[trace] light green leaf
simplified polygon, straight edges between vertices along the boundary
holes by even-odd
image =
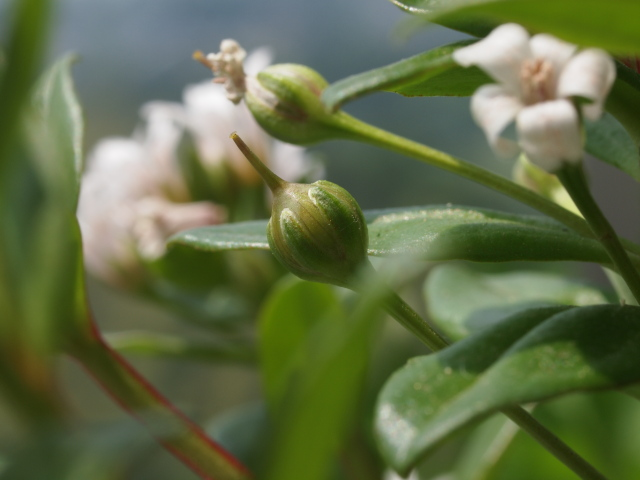
[[[319,319],[312,306],[328,293],[322,293],[320,288],[331,288],[321,284],[306,284],[318,289],[315,294],[300,298],[296,301],[305,307],[299,319],[288,318],[272,319],[271,326],[281,335],[289,336],[288,327],[294,324],[298,330],[296,336],[301,339],[288,354],[290,364],[297,364],[295,369],[288,369],[289,385],[275,416],[276,426],[267,473],[264,477],[269,480],[323,480],[329,477],[337,465],[340,449],[346,446],[349,435],[359,419],[358,415],[372,342],[378,330],[382,287],[367,290],[346,314],[331,306],[334,300],[321,310],[327,315]],[[293,345],[293,340],[286,340],[286,344]],[[284,350],[280,350],[282,356],[287,354]]]
[[[636,180],[640,182],[640,154],[638,146],[619,122],[614,119],[611,115],[605,114],[602,118],[595,122],[585,122],[586,136],[586,143],[585,148],[588,153],[628,174]]]
[[[444,332],[453,339],[459,339],[488,327],[515,313],[535,306],[554,305],[570,305],[581,306],[608,303],[600,291],[593,287],[567,279],[565,276],[550,272],[536,271],[520,271],[504,273],[483,273],[465,266],[457,265],[441,265],[434,268],[425,283],[424,292],[429,315]]]
[[[483,262],[524,261],[546,261],[567,260],[609,263],[608,257],[597,242],[572,233],[560,224],[542,217],[508,214],[488,210],[449,206],[431,206],[406,209],[379,210],[364,212],[369,228],[369,254],[376,256],[409,255],[432,261],[460,259]],[[181,232],[170,239],[170,245],[182,245],[206,251],[255,248],[269,249],[266,234],[266,221],[261,221],[198,228]]]
[[[34,162],[42,182],[49,195],[55,197],[55,201],[67,203],[71,211],[75,211],[79,190],[80,178],[83,168],[83,158],[82,145],[84,128],[81,109],[76,95],[71,74],[71,67],[76,60],[73,56],[67,55],[55,63],[40,80],[33,96],[31,113],[27,118],[25,127]]]
[[[530,310],[519,313],[434,355],[415,358],[391,377],[380,394],[376,422],[376,428],[383,455],[394,468],[403,473],[407,472],[434,447],[464,426],[508,406],[541,401],[570,392],[620,388],[639,381],[640,375],[637,365],[640,360],[640,308],[631,306],[599,305],[558,310],[562,307]]]
[[[552,34],[576,44],[596,46],[623,54],[640,53],[640,31],[637,27],[637,20],[640,16],[640,3],[634,0],[616,0],[605,2],[598,0],[408,0],[394,0],[394,3],[402,5],[406,10],[425,15],[430,20],[440,23],[454,22],[461,19],[471,21],[516,22],[534,31],[539,31]]]
[[[280,408],[285,394],[291,383],[309,363],[309,353],[305,348],[310,340],[310,333],[320,321],[330,315],[341,317],[343,312],[333,288],[328,285],[301,281],[288,276],[272,293],[262,309],[259,322],[260,342],[260,361],[266,397],[270,408],[276,410]]]

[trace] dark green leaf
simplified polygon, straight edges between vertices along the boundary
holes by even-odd
[[[637,145],[618,121],[615,120],[611,115],[605,114],[602,118],[595,122],[586,122],[586,143],[585,148],[588,153],[632,176],[635,180],[640,181],[640,153]]]
[[[636,367],[640,359],[640,308],[629,306],[599,305],[564,310],[544,309],[529,310],[515,315],[436,354],[413,359],[390,379],[380,395],[376,424],[383,454],[394,468],[405,473],[435,446],[467,424],[508,406],[541,401],[570,392],[600,389],[616,389],[640,381],[640,370]]]
[[[556,222],[539,217],[508,214],[487,210],[448,206],[406,208],[364,212],[369,228],[369,254],[377,256],[410,255],[433,261],[458,259],[495,262],[524,260],[535,261],[569,260],[608,263],[609,259],[597,242],[574,234]],[[266,221],[259,221],[199,228],[179,233],[170,240],[170,244],[187,245],[196,249],[210,251],[253,248],[268,249],[266,234]]]
[[[637,113],[640,109],[640,74],[632,70],[619,62],[616,63],[617,76],[606,103],[606,109],[624,126],[636,145],[640,145],[640,117]]]
[[[569,280],[565,276],[549,272],[537,271],[520,271],[504,273],[483,273],[461,265],[440,265],[433,269],[426,282],[424,292],[430,316],[447,335],[455,339],[463,338],[471,333],[479,331],[514,313],[534,306],[553,305],[570,305],[581,306],[606,303],[605,297],[595,288]]]
[[[273,434],[267,410],[263,403],[257,402],[239,406],[216,417],[206,428],[207,433],[238,460],[255,474],[263,470],[268,451],[265,447],[269,442]]]
[[[462,19],[472,19],[476,21],[489,21],[516,22],[534,31],[541,31],[552,34],[571,42],[583,45],[596,46],[623,54],[640,53],[640,31],[637,27],[637,20],[640,16],[640,4],[635,0],[616,0],[608,2],[597,0],[455,0],[448,1],[435,0],[396,0],[407,9],[423,14],[429,19],[438,23],[456,22]]]

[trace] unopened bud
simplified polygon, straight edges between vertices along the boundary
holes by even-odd
[[[305,145],[336,138],[350,138],[354,136],[349,126],[357,121],[344,112],[329,112],[322,102],[320,96],[328,84],[322,76],[311,68],[301,65],[287,64],[269,66],[255,77],[247,78],[247,90],[245,96],[246,103],[257,121],[269,134],[278,139],[289,143]]]
[[[262,176],[274,195],[272,215],[267,228],[267,236],[272,253],[287,269],[302,279],[346,287],[350,287],[352,278],[359,268],[367,263],[368,232],[365,220],[361,210],[355,199],[343,188],[331,182],[321,180],[311,184],[289,183],[279,178],[264,165],[234,132],[231,137],[251,163]]]

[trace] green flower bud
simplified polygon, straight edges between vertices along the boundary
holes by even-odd
[[[354,133],[349,129],[358,121],[343,112],[331,112],[326,109],[320,98],[322,92],[328,84],[322,76],[312,69],[302,65],[288,64],[281,64],[268,67],[256,76],[247,78],[245,101],[257,122],[270,134],[276,138],[289,143],[305,145],[336,138],[354,138]]]
[[[267,228],[267,236],[272,253],[287,269],[299,277],[306,280],[350,287],[352,278],[359,268],[367,264],[368,232],[362,211],[354,198],[343,188],[331,182],[321,180],[312,184],[300,184],[285,182],[267,168],[234,132],[231,137],[251,163],[262,176],[274,195],[272,215]]]

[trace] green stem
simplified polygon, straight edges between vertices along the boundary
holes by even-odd
[[[173,406],[158,392],[130,365],[104,342],[96,330],[92,338],[74,346],[69,353],[86,369],[121,406],[142,423],[157,440],[169,451],[189,467],[204,480],[247,480],[251,478],[250,473],[234,458],[221,447],[215,443],[196,425]]]
[[[521,407],[515,406],[506,408],[501,411],[558,459],[581,478],[587,480],[602,480],[606,478],[558,437],[537,421],[534,417]],[[441,350],[450,344],[439,334],[403,300],[395,294],[388,298],[386,309],[395,319],[413,333],[426,345],[434,351]]]
[[[615,231],[598,206],[590,192],[581,162],[577,165],[567,164],[556,174],[591,228],[594,236],[603,246],[609,255],[618,272],[626,282],[636,300],[640,300],[640,277]]]
[[[425,163],[453,173],[483,185],[521,202],[567,226],[581,235],[593,238],[594,236],[588,224],[579,216],[532,191],[513,182],[506,178],[475,165],[424,145],[386,131],[360,121],[342,112],[337,112],[331,120],[340,127],[351,134],[346,137],[357,141],[361,141],[411,157]],[[626,248],[633,253],[640,254],[640,246],[628,240],[621,240]],[[639,257],[636,262],[640,263]]]

